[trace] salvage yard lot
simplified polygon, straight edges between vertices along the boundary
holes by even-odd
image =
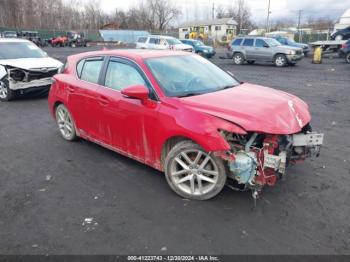
[[[224,69],[232,71],[240,80],[268,86],[297,95],[308,103],[313,117],[312,124],[314,131],[325,132],[325,143],[319,158],[291,167],[285,179],[272,188],[266,187],[256,209],[252,210],[253,202],[249,192],[235,192],[227,188],[215,199],[203,202],[183,200],[173,193],[166,183],[163,174],[151,168],[86,141],[71,143],[63,141],[48,111],[46,98],[28,98],[0,104],[0,204],[2,208],[0,215],[0,253],[5,254],[350,254],[350,189],[350,98],[350,65],[337,58],[325,58],[322,65],[313,65],[310,58],[304,59],[294,67],[278,68],[271,65],[233,65],[232,61],[218,58],[221,52],[212,61]],[[67,55],[83,51],[101,49],[99,48],[46,48],[48,54],[63,61]]]

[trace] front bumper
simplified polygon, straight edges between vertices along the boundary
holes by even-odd
[[[33,81],[27,82],[15,81],[11,79],[9,81],[9,88],[12,90],[20,90],[32,88],[39,88],[41,87],[46,88],[46,87],[51,85],[52,83],[52,78],[50,77],[46,78],[44,78],[36,80],[31,80]]]
[[[288,62],[292,63],[295,62],[300,61],[304,56],[303,54],[299,55],[295,54],[296,55],[286,55]]]
[[[203,56],[207,57],[211,57],[215,55],[216,53],[216,51],[214,50],[202,50],[204,51],[199,50],[199,52],[202,52]]]
[[[301,162],[310,157],[318,156],[323,142],[324,134],[316,133],[308,132],[310,133],[301,133],[285,136],[271,135],[267,135],[263,141],[262,148],[254,146],[246,148],[232,154],[231,159],[228,160],[228,165],[230,172],[229,177],[234,179],[239,184],[244,185],[244,188],[259,190],[265,185],[274,186],[277,180],[286,174],[286,170],[289,164]],[[252,134],[251,138],[255,136]],[[250,144],[254,143],[252,140]],[[257,137],[257,133],[254,139]]]
[[[308,157],[319,157],[321,147],[323,143],[324,134],[318,133],[310,133],[304,134],[301,133],[292,135],[292,149],[300,154],[296,155],[291,155],[286,151],[282,151],[277,155],[270,154],[266,151],[264,151],[264,168],[268,167],[273,169],[280,174],[284,175],[286,170],[286,166],[287,160],[292,163],[294,162],[298,162],[299,160],[303,160]],[[289,154],[289,159],[286,158]]]

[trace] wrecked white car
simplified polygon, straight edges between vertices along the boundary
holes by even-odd
[[[35,91],[48,91],[52,82],[52,77],[60,71],[63,66],[63,64],[59,61],[49,57],[46,53],[30,41],[19,39],[0,39],[0,101],[9,101],[15,99],[18,95]]]

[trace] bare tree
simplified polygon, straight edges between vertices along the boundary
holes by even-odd
[[[221,6],[218,6],[217,13],[217,18],[232,17],[237,23],[237,33],[242,33],[243,30],[250,30],[254,28],[255,26],[252,21],[251,18],[251,13],[249,8],[245,0],[235,0],[234,5],[233,7],[229,8],[226,9]]]

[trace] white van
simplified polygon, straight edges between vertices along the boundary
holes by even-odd
[[[190,45],[184,44],[179,40],[173,37],[167,36],[155,35],[151,35],[149,36],[139,37],[136,44],[136,48],[139,49],[149,49],[166,50],[168,49],[173,50],[186,51],[190,52],[194,52],[194,48]]]

